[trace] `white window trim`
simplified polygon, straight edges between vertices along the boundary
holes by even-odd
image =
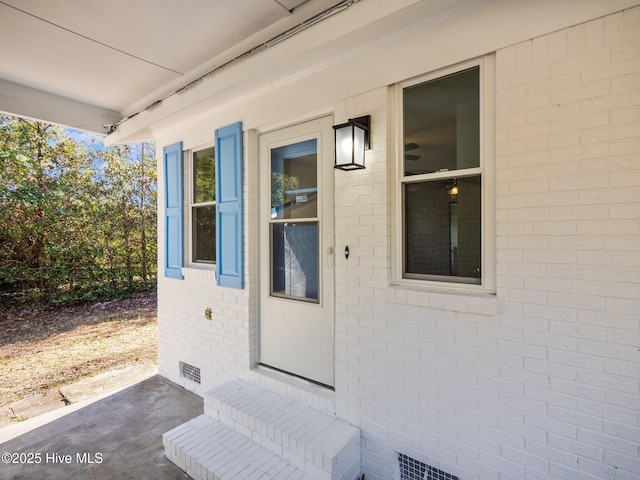
[[[391,198],[392,206],[391,239],[392,254],[391,259],[392,285],[416,288],[445,293],[463,293],[494,294],[496,289],[496,233],[495,130],[495,55],[488,55],[481,58],[458,64],[401,82],[391,87],[391,145],[392,159]],[[482,231],[481,235],[482,251],[482,276],[480,285],[403,278],[403,210],[402,187],[404,150],[403,145],[403,88],[466,70],[476,66],[480,66],[480,167],[475,170],[482,175]],[[443,177],[449,177],[451,172],[443,173]],[[434,173],[429,178],[435,178]],[[472,172],[468,169],[465,174]]]
[[[215,148],[214,142],[210,142],[184,151],[185,162],[184,163],[185,167],[184,178],[187,180],[184,186],[185,202],[185,235],[187,247],[185,249],[185,267],[208,270],[216,270],[216,262],[212,262],[196,261],[194,243],[195,238],[194,227],[194,217],[193,213],[194,207],[198,207],[210,205],[216,205],[216,202],[193,203],[193,198],[195,181],[193,165],[193,157],[194,153],[210,148]]]

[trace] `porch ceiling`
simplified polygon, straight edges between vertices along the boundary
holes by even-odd
[[[60,1],[42,0],[0,0],[0,111],[66,125],[83,130],[105,133],[105,125],[113,124],[187,84],[212,67],[209,60],[229,54],[240,45],[248,49],[290,28],[290,19],[300,8],[307,17],[334,5],[338,0],[113,0],[108,2],[97,0]]]
[[[0,111],[103,134],[113,125],[119,126],[108,142],[119,143],[148,139],[167,122],[179,121],[212,105],[223,106],[235,99],[251,98],[314,73],[318,68],[358,62],[365,74],[357,78],[357,89],[353,78],[334,74],[332,88],[343,96],[380,87],[458,61],[485,54],[536,36],[636,5],[639,0],[537,0],[533,3],[522,0],[117,0],[0,0]],[[399,53],[386,63],[377,61],[378,50],[394,45]],[[404,38],[415,38],[421,45],[419,54],[409,43],[402,43]],[[225,75],[210,75],[225,66]],[[189,88],[202,80],[203,87]],[[261,49],[278,43],[277,48]]]

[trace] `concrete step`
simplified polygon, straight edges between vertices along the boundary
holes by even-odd
[[[265,366],[259,366],[244,373],[240,378],[250,383],[258,385],[270,391],[276,392],[299,401],[304,404],[318,410],[334,415],[336,411],[335,400],[335,393],[328,389],[314,384],[307,380],[292,376]]]
[[[163,435],[166,457],[195,480],[301,480],[310,478],[289,462],[227,426],[205,414],[177,427]]]
[[[361,472],[360,457],[360,433],[358,429],[343,422],[333,415],[320,411],[286,395],[246,381],[239,379],[224,384],[209,392],[205,398],[205,413],[284,459],[304,473],[306,477],[321,480],[354,480]]]

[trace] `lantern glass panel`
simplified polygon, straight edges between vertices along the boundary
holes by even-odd
[[[357,126],[354,126],[354,133],[353,137],[354,141],[353,150],[353,161],[362,165],[364,165],[365,145],[365,131],[361,128]]]
[[[336,129],[336,164],[339,165],[349,164],[353,162],[352,139],[352,126],[350,125]]]

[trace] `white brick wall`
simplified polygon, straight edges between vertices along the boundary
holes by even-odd
[[[256,201],[257,169],[251,162],[256,160],[251,149],[254,132],[245,132],[243,138],[245,153],[244,171],[246,200],[245,205],[245,290],[238,290],[217,286],[214,269],[189,267],[183,268],[184,280],[164,279],[163,268],[162,261],[159,266],[158,293],[159,325],[159,373],[190,390],[202,395],[209,389],[224,381],[234,379],[257,362],[256,283],[256,213],[253,207]],[[181,377],[179,367],[181,361],[201,369],[201,385]],[[158,170],[159,199],[164,196],[162,172]],[[162,215],[159,215],[159,239],[164,238]],[[212,320],[207,320],[204,314],[207,307],[212,309]],[[160,241],[158,247],[160,260],[165,255]],[[163,150],[157,149],[160,156]],[[184,148],[192,148],[187,144]]]
[[[328,106],[338,122],[367,113],[372,116],[372,150],[367,153],[367,170],[335,173],[336,298],[335,303],[336,408],[339,415],[362,429],[363,468],[368,480],[390,480],[397,450],[466,480],[594,480],[599,479],[640,480],[640,98],[640,11],[638,7],[497,50],[496,55],[496,296],[477,297],[426,289],[390,286],[392,237],[396,214],[391,205],[394,124],[388,88],[377,88]],[[226,380],[244,375],[257,360],[257,171],[254,132],[245,132],[245,176],[246,290],[217,288],[212,273],[186,269],[184,281],[160,279],[160,373],[200,393]],[[202,368],[203,385],[199,388],[178,376],[180,360]],[[213,308],[213,321],[204,320],[205,307]],[[347,244],[352,251],[348,261],[340,253]],[[176,140],[159,138],[159,146]]]
[[[389,286],[392,217],[388,192],[393,155],[386,141],[387,99],[383,89],[350,99],[336,109],[344,118],[370,113],[373,118],[373,150],[367,157],[367,171],[336,175],[336,246],[350,245],[350,260],[337,257],[336,394],[339,413],[363,429],[363,465],[368,479],[391,479],[395,451],[401,451],[466,480],[495,479],[640,479],[640,361],[640,7],[499,50],[496,55],[497,301]]]
[[[546,328],[535,335],[525,333],[524,342],[544,349],[544,357],[536,361],[525,357],[522,369],[524,388],[545,406],[545,412],[524,414],[525,423],[543,426],[547,435],[546,442],[524,449],[537,452],[547,460],[541,472],[564,478],[639,478],[640,462],[635,444],[640,437],[638,418],[640,368],[638,364],[638,341],[628,341],[636,346],[625,349],[620,338],[637,339],[640,319],[640,279],[637,255],[640,224],[637,206],[640,198],[638,135],[640,131],[640,62],[638,8],[536,39],[531,44],[548,42],[549,49],[540,49],[538,68],[525,43],[498,52],[498,77],[507,94],[498,89],[498,163],[498,174],[503,180],[523,172],[526,180],[528,168],[536,167],[537,190],[523,189],[515,181],[498,191],[499,218],[503,220],[501,245],[508,246],[509,256],[502,256],[500,272],[509,272],[522,262],[537,267],[517,285],[505,279],[501,297],[522,308],[522,317],[538,318]],[[518,136],[511,135],[515,112],[523,114],[519,117]],[[526,386],[532,372],[536,372],[541,384]],[[612,404],[611,398],[626,397],[623,408]],[[535,165],[521,160],[537,158]],[[535,76],[542,69],[549,73],[543,76]],[[536,217],[526,216],[535,208]],[[551,135],[537,135],[547,129]],[[519,140],[529,134],[526,143]]]

